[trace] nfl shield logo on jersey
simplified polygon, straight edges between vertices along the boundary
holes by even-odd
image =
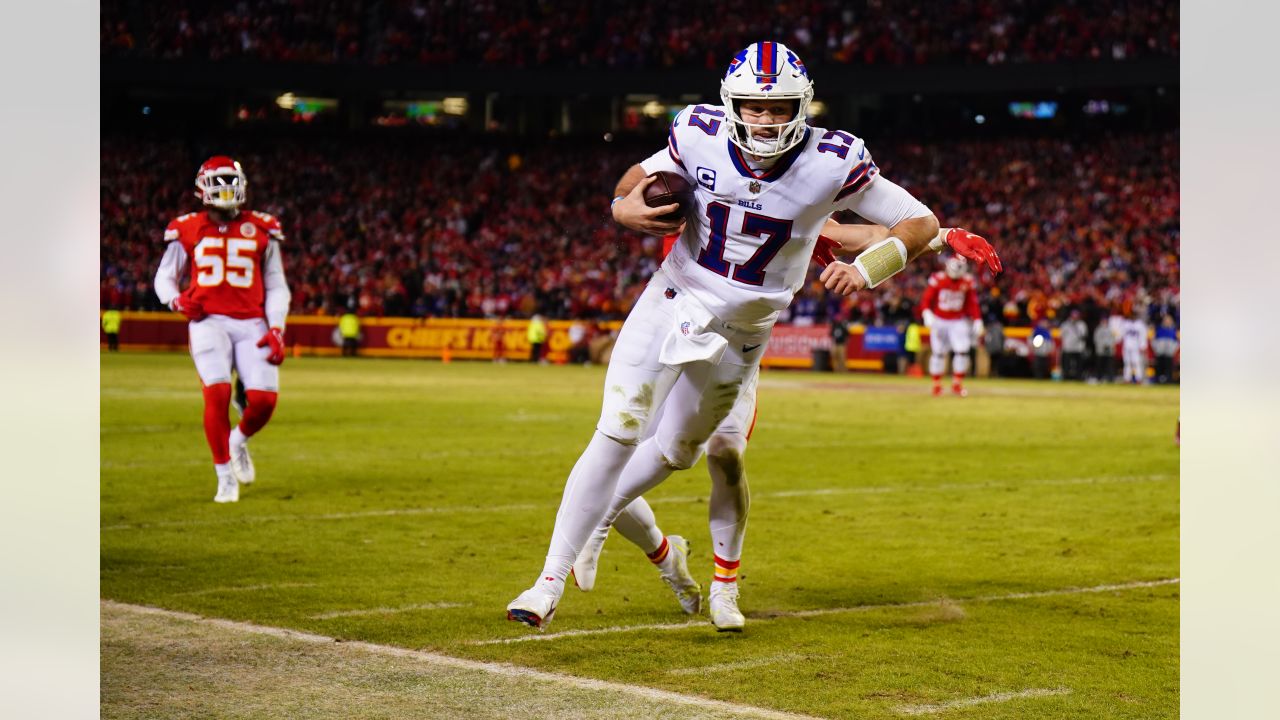
[[[756,180],[752,180],[748,186],[749,191],[754,194],[757,194],[761,191],[762,187],[760,182]]]
[[[683,335],[689,335],[691,323],[687,321],[681,323],[680,328]]]

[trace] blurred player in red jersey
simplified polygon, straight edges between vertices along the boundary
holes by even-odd
[[[983,329],[974,280],[967,272],[967,263],[961,256],[955,256],[946,261],[945,271],[932,273],[918,310],[930,332],[931,355],[928,367],[933,380],[933,396],[942,395],[942,377],[948,352],[952,353],[952,393],[962,397],[968,395],[962,383],[970,365],[969,355],[973,339],[981,336]]]
[[[737,604],[737,585],[750,502],[745,463],[745,452],[757,419],[758,370],[744,386],[728,416],[715,430],[704,447],[712,488],[708,504],[710,532],[713,546],[714,569],[709,617],[718,631],[742,631],[746,621]],[[688,569],[689,542],[681,536],[662,534],[651,506],[640,495],[620,512],[612,527],[642,550],[659,571],[662,579],[671,588],[685,613],[699,615],[702,603],[701,587]],[[812,259],[824,268],[838,255],[855,255],[890,236],[889,228],[878,225],[844,225],[828,220],[814,250]],[[596,527],[571,567],[576,587],[589,592],[595,585],[600,554],[611,529],[608,524]],[[941,228],[938,242],[983,263],[996,256],[986,240],[961,228]],[[664,409],[659,405],[644,432],[644,438],[651,437]],[[664,236],[663,258],[669,253],[679,236]],[[733,602],[718,602],[726,587]],[[998,257],[990,267],[999,268]]]
[[[216,155],[200,166],[195,179],[196,192],[206,209],[175,218],[164,231],[166,246],[154,281],[159,300],[188,318],[190,351],[203,386],[205,434],[213,455],[218,485],[215,503],[237,502],[240,484],[251,484],[256,476],[246,441],[265,426],[275,409],[279,385],[279,365],[285,360],[283,334],[290,301],[280,249],[284,236],[279,220],[268,214],[240,209],[246,200],[247,178],[239,163],[228,157]],[[247,405],[237,426],[231,429],[228,413],[233,368],[245,385]],[[181,277],[189,269],[189,284],[185,291],[180,290]]]

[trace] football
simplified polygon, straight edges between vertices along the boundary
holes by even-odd
[[[680,205],[680,209],[659,217],[663,220],[677,220],[683,217],[688,210],[693,207],[693,188],[680,174],[663,171],[659,171],[650,176],[656,179],[644,189],[644,198],[647,205],[654,208],[674,204]]]

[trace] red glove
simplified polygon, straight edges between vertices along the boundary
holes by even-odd
[[[195,300],[187,293],[183,293],[170,302],[170,308],[174,311],[182,314],[191,321],[199,321],[205,318],[207,315],[202,305],[199,301]]]
[[[820,235],[813,251],[812,258],[819,266],[824,268],[831,263],[835,261],[834,250],[841,247],[838,242],[824,235]]]
[[[270,352],[267,357],[267,361],[274,365],[280,365],[284,362],[285,356],[285,347],[281,328],[272,327],[255,345],[259,347],[269,346]]]
[[[1002,264],[995,250],[986,239],[961,228],[948,228],[943,241],[957,254],[978,264],[985,264],[994,273],[1002,272]]]

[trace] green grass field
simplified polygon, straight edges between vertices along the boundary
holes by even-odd
[[[755,717],[896,718],[924,714],[947,718],[1173,718],[1178,712],[1179,584],[1179,576],[1178,451],[1172,438],[1179,407],[1177,389],[1002,381],[973,381],[969,399],[928,397],[927,380],[769,371],[762,376],[758,423],[746,460],[753,502],[741,575],[744,634],[717,634],[706,619],[688,620],[641,553],[616,534],[606,545],[595,592],[568,591],[551,626],[542,634],[504,619],[506,603],[537,578],[565,477],[594,429],[604,375],[601,368],[300,358],[285,363],[280,407],[270,426],[251,443],[259,480],[232,506],[211,503],[216,484],[202,432],[199,383],[186,355],[114,354],[101,358],[101,589],[103,604],[102,699],[104,717]],[[706,588],[712,569],[706,521],[707,474],[702,463],[673,477],[650,496],[663,530],[692,540],[692,567]],[[247,634],[244,626],[137,612],[140,605],[321,635],[320,641]],[[650,697],[576,678],[661,690]],[[324,638],[425,651],[416,656]],[[438,656],[477,661],[448,667]]]

